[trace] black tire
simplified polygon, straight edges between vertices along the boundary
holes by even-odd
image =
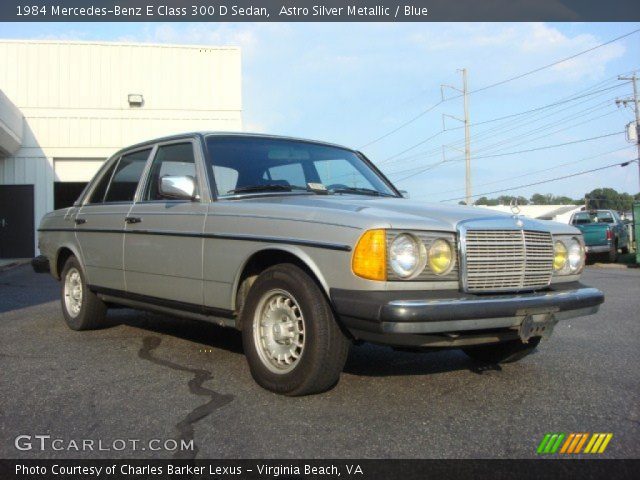
[[[614,263],[617,261],[618,255],[618,247],[617,242],[613,242],[609,251],[607,255],[607,261],[610,263]]]
[[[71,256],[67,260],[63,268],[61,276],[61,304],[64,317],[67,324],[72,330],[88,330],[100,328],[104,326],[107,309],[107,305],[88,289],[84,272],[79,262],[75,256]],[[77,272],[80,278],[81,292],[81,304],[78,313],[71,312],[67,304],[66,297],[66,288],[67,276]]]
[[[540,342],[540,337],[530,338],[528,343],[523,343],[520,339],[489,345],[485,345],[463,348],[464,353],[473,359],[479,362],[493,364],[512,363],[520,360],[534,351]]]
[[[351,342],[342,331],[336,321],[329,303],[321,290],[311,277],[297,266],[292,264],[281,264],[269,268],[260,274],[250,289],[243,307],[241,320],[244,351],[253,377],[260,386],[274,392],[291,396],[299,396],[323,392],[336,384],[346,361]],[[301,319],[295,321],[302,325],[303,346],[297,360],[291,362],[291,366],[270,364],[265,348],[256,337],[265,340],[264,331],[256,333],[254,319],[260,318],[258,323],[263,324],[262,312],[267,311],[268,299],[275,295],[288,295]],[[277,371],[280,367],[291,370]],[[281,316],[283,321],[289,316]]]
[[[621,247],[621,254],[627,255],[630,251],[629,244],[628,244],[625,246]]]

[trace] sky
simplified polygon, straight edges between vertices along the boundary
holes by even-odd
[[[640,68],[640,32],[533,74],[489,88],[484,88],[584,51],[639,28],[639,23],[90,23],[0,24],[0,38],[87,40],[238,46],[242,47],[243,91],[243,124],[246,131],[295,136],[333,142],[362,150],[400,189],[407,190],[412,198],[455,203],[464,195],[465,167],[461,150],[465,132],[460,121],[447,116],[443,126],[443,114],[463,117],[463,102],[454,89],[444,89],[448,100],[440,104],[442,83],[461,88],[461,68],[468,72],[473,194],[479,194],[542,181],[637,158],[637,151],[621,132],[633,118],[632,108],[617,107],[614,100],[631,96],[631,83],[617,80],[617,76]],[[640,190],[636,163],[625,168],[616,167],[552,182],[488,195],[492,197],[504,194],[529,196],[536,192],[580,198],[595,188],[609,187],[635,194]],[[540,108],[561,101],[554,107]]]

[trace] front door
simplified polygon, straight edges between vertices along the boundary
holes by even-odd
[[[29,258],[34,256],[34,185],[0,185],[0,258]]]
[[[77,238],[81,248],[88,283],[94,286],[121,291],[125,290],[123,262],[123,248],[126,217],[132,206],[136,191],[151,149],[148,148],[125,154],[107,170],[90,194],[89,201],[81,207],[75,218]]]
[[[203,184],[199,180],[195,158],[194,143],[190,139],[162,144],[158,146],[147,176],[145,187],[128,215],[129,221],[126,226],[124,262],[127,291],[136,294],[200,306],[203,304],[203,266],[202,262],[203,242],[202,235],[208,206],[198,198],[194,200],[173,200],[163,197],[159,190],[160,179],[164,176],[190,176],[195,180],[201,193]]]

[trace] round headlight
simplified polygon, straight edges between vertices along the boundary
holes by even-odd
[[[584,265],[585,255],[584,249],[582,245],[576,238],[572,238],[569,242],[568,249],[568,262],[571,273],[576,273],[580,271]]]
[[[443,239],[436,239],[431,245],[428,252],[428,263],[429,267],[435,274],[440,275],[448,273],[452,267],[454,258],[453,249],[450,243]]]
[[[391,268],[398,277],[403,278],[409,278],[416,275],[424,268],[426,253],[425,248],[421,241],[409,234],[400,234],[392,241],[389,250],[389,260]]]
[[[560,271],[566,266],[568,254],[567,249],[565,245],[562,241],[557,240],[554,244],[554,252],[553,267],[555,271]]]

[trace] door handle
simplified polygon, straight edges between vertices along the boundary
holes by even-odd
[[[76,225],[80,225],[86,223],[86,219],[82,218],[75,218],[74,221]]]
[[[143,220],[139,217],[125,217],[125,222],[129,224],[134,224],[143,222],[141,221]]]
[[[6,222],[5,218],[2,218],[0,221],[0,226],[3,228],[7,226],[7,222]]]

